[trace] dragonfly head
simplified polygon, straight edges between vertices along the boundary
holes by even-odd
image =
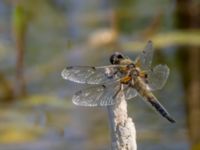
[[[113,64],[120,64],[120,61],[126,58],[123,56],[124,55],[118,52],[115,52],[115,53],[111,55],[110,59],[110,63]]]

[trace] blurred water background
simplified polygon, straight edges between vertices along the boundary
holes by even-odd
[[[200,0],[147,0],[128,0],[124,1],[90,0],[0,0],[0,150],[105,150],[110,149],[110,139],[108,121],[106,108],[95,108],[79,107],[72,104],[71,100],[73,93],[85,86],[62,80],[60,73],[66,65],[93,65],[97,66],[109,64],[109,56],[115,51],[121,51],[134,59],[144,47],[148,40],[152,40],[156,50],[153,64],[163,63],[168,65],[170,69],[170,76],[166,85],[162,90],[155,92],[157,97],[177,121],[177,124],[170,124],[149,108],[139,97],[128,101],[128,107],[129,113],[136,125],[138,150],[187,150],[191,149],[200,150],[200,136],[198,128],[200,124],[199,70],[200,42]]]

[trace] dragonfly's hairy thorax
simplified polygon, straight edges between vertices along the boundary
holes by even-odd
[[[126,65],[133,64],[133,61],[129,59],[124,59],[120,60],[120,62],[121,65]]]

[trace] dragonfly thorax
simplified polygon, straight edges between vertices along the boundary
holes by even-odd
[[[134,79],[138,77],[140,73],[140,72],[139,68],[134,68],[130,71],[132,72],[130,73],[132,78]]]

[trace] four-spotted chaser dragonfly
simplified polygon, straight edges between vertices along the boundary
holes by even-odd
[[[64,79],[79,83],[95,85],[77,92],[76,92],[72,99],[73,103],[77,105],[86,106],[106,106],[116,104],[116,98],[123,89],[126,100],[132,99],[138,95],[152,106],[158,112],[164,117],[171,122],[174,123],[175,121],[169,114],[163,106],[159,103],[157,99],[152,92],[153,91],[160,89],[164,86],[169,75],[169,68],[165,65],[158,65],[153,68],[151,66],[153,55],[154,50],[152,46],[152,42],[150,40],[140,55],[133,61],[129,58],[118,52],[116,52],[110,57],[110,61],[111,65],[105,66],[96,67],[88,66],[69,66],[64,69],[61,74]]]

